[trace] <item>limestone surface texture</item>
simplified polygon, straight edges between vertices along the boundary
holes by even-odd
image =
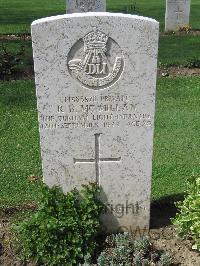
[[[106,0],[67,0],[67,13],[76,13],[93,12],[105,12],[106,10]]]
[[[165,23],[165,31],[178,31],[180,26],[185,26],[189,25],[190,10],[191,0],[166,0],[166,4]]]
[[[106,207],[101,217],[107,232],[135,230],[139,227],[142,231],[149,228],[153,141],[157,63],[159,23],[152,19],[132,15],[103,13],[94,13],[72,14],[40,19],[32,23],[32,33],[37,103],[39,117],[40,135],[44,182],[51,187],[55,185],[61,186],[65,193],[84,184],[94,182],[103,188],[101,198]]]

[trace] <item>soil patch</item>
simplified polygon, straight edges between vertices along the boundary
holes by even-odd
[[[9,75],[5,76],[6,75],[2,76],[0,74],[0,80],[2,81],[6,81],[21,80],[29,80],[34,79],[34,72],[33,68],[30,68],[25,71],[19,71],[8,76]]]
[[[191,239],[183,239],[177,236],[174,226],[168,226],[158,229],[154,229],[150,230],[150,233],[151,241],[156,249],[158,250],[162,250],[170,254],[173,259],[173,263],[176,265],[187,266],[199,266],[200,264],[200,253],[192,250],[192,244]]]
[[[187,76],[191,77],[194,76],[200,76],[200,68],[189,68],[183,67],[173,66],[171,67],[163,67],[158,69],[158,76],[161,77],[170,77]],[[34,73],[33,69],[29,69],[29,70],[23,72],[15,73],[15,74],[4,79],[5,80],[9,81],[10,80],[29,80],[34,79]],[[2,80],[1,78],[0,80]]]
[[[160,36],[200,36],[200,30],[191,30],[187,32],[185,31],[169,32],[160,32]]]
[[[198,29],[196,30],[189,30],[188,32],[184,31],[170,32],[160,32],[159,35],[162,36],[200,36],[200,30]],[[0,40],[6,40],[4,41],[15,40],[31,40],[31,34],[29,33],[25,33],[23,34],[14,34],[4,35],[0,35]]]
[[[25,204],[25,205],[13,207],[6,208],[4,209],[0,209],[0,219],[4,219],[9,220],[13,216],[18,213],[24,211],[33,211],[33,212],[37,210],[37,205],[35,204]]]
[[[4,217],[0,217],[0,265],[5,266],[34,266],[34,264],[30,263],[23,263],[19,258],[15,252],[15,251],[14,247],[13,249],[14,243],[12,243],[12,233],[11,226],[12,224],[10,215]]]
[[[0,35],[0,41],[4,41],[19,40],[31,40],[31,36],[30,34],[26,34],[16,35],[13,34],[9,35]]]
[[[184,198],[184,194],[179,194],[177,195],[173,195],[173,197],[165,197],[158,201],[152,203],[151,208],[151,229],[149,233],[149,238],[150,236],[151,241],[156,249],[167,252],[171,255],[174,260],[174,265],[191,266],[200,266],[200,252],[197,252],[191,249],[193,244],[192,240],[188,238],[184,239],[180,238],[176,233],[175,226],[172,225],[171,219],[175,217],[178,211],[174,203],[174,202],[178,201],[182,201]]]
[[[171,66],[173,67],[163,67],[158,69],[158,76],[165,77],[171,77],[186,76],[190,76],[188,77],[195,76],[200,76],[200,68],[190,68],[175,66]]]

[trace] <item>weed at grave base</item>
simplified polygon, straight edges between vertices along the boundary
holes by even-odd
[[[81,191],[74,190],[64,195],[58,187],[47,188],[44,184],[41,202],[38,210],[31,218],[20,223],[14,226],[15,240],[17,248],[17,253],[21,255],[21,259],[27,261],[31,260],[39,264],[62,266],[60,265],[77,265],[77,263],[83,263],[85,256],[91,255],[94,253],[96,245],[95,238],[100,227],[100,214],[103,209],[103,205],[97,198],[97,194],[101,191],[94,183],[87,186],[83,186]]]
[[[179,202],[178,201],[177,206],[180,212],[176,215],[175,219],[172,220],[174,225],[177,227],[177,232],[180,236],[185,237],[189,236],[193,241],[194,242],[193,249],[196,250],[200,251],[200,177],[197,178],[194,176],[188,180],[188,184],[187,195],[184,200],[183,202]]]

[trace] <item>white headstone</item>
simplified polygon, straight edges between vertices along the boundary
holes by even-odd
[[[93,12],[105,12],[106,10],[106,0],[67,0],[67,13],[76,13]]]
[[[178,27],[189,25],[190,10],[190,6],[191,0],[166,0],[166,5],[165,24],[165,31],[176,31],[180,28]]]
[[[84,184],[95,182],[104,189],[102,199],[108,208],[101,217],[108,231],[115,231],[121,227],[125,230],[133,230],[138,227],[142,229],[148,228],[149,224],[153,139],[157,61],[159,24],[154,19],[122,14],[100,13],[85,13],[81,14],[64,15],[37,20],[32,25],[32,34],[39,119],[44,182],[49,186],[60,185],[65,193]]]

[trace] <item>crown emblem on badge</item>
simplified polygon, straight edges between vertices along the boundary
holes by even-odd
[[[87,50],[96,49],[106,49],[106,45],[108,40],[108,36],[102,32],[98,30],[95,30],[89,33],[83,38],[85,51]]]
[[[69,53],[67,62],[69,71],[72,77],[79,81],[83,85],[87,88],[98,90],[106,88],[114,84],[120,77],[123,71],[124,65],[124,60],[122,52],[118,44],[110,37],[95,27],[95,28],[80,39],[76,42]],[[116,43],[113,49],[112,43]],[[114,51],[114,56],[112,56],[112,51]],[[77,54],[80,57],[76,57],[76,52]],[[117,51],[118,55],[115,55]]]

